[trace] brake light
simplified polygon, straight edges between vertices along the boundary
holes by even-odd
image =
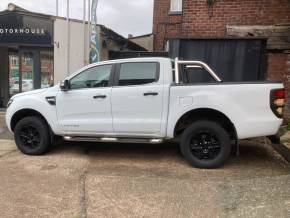
[[[280,89],[278,90],[274,90],[274,96],[278,98],[285,98],[285,90],[284,89]]]
[[[283,113],[285,104],[285,90],[283,89],[273,89],[275,90],[271,90],[270,99],[270,105],[273,112],[278,118],[282,118],[283,117]]]

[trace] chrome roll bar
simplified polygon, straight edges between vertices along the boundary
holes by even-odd
[[[175,83],[178,84],[180,83],[179,74],[179,65],[183,64],[188,65],[188,64],[192,65],[196,65],[200,66],[206,70],[217,82],[221,82],[222,81],[217,75],[206,63],[199,61],[180,60],[177,59],[179,58],[175,58],[174,63],[175,61]]]

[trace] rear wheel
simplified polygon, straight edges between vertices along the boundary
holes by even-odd
[[[195,167],[202,168],[217,168],[223,165],[229,156],[231,149],[231,143],[229,135],[225,129],[220,125],[214,122],[210,121],[202,120],[204,121],[198,121],[189,126],[183,133],[181,139],[180,145],[182,154],[191,165]]]
[[[39,155],[43,154],[48,151],[51,145],[51,140],[48,126],[45,121],[39,117],[35,116],[29,116],[31,117],[26,117],[20,120],[16,125],[14,132],[14,136],[16,144],[20,151],[24,153],[24,154],[33,155]]]

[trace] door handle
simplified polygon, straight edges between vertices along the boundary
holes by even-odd
[[[151,96],[157,96],[159,94],[156,92],[147,92],[142,94],[145,96],[153,95]]]
[[[107,97],[106,95],[97,95],[92,97],[95,99],[103,99]]]

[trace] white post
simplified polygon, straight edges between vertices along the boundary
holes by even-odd
[[[84,45],[83,50],[83,55],[84,67],[86,64],[86,49],[87,51],[86,46],[87,46],[86,41],[86,8],[87,10],[86,5],[86,0],[83,0],[83,35],[84,39],[83,41]]]
[[[67,77],[70,73],[70,28],[69,13],[69,0],[67,0]]]
[[[59,12],[58,4],[58,0],[56,0],[56,16],[58,16]]]

